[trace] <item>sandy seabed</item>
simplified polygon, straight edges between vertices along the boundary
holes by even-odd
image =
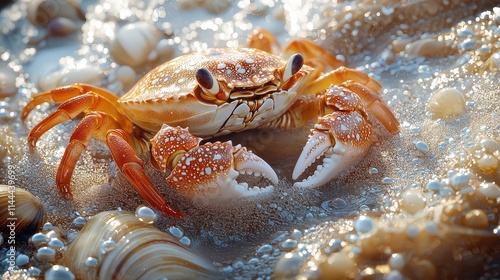
[[[500,3],[495,1],[349,1],[334,3],[330,1],[205,1],[110,1],[102,0],[70,5],[63,1],[53,1],[61,14],[41,14],[35,10],[48,1],[19,1],[5,7],[0,13],[0,172],[3,184],[10,184],[8,175],[15,174],[14,184],[38,197],[50,223],[62,230],[60,238],[67,247],[78,234],[80,217],[87,221],[100,212],[121,209],[133,211],[145,202],[118,171],[104,143],[93,141],[82,155],[72,178],[73,202],[62,199],[54,183],[57,167],[77,121],[70,121],[55,127],[40,138],[35,151],[28,150],[27,135],[30,129],[57,107],[47,104],[39,105],[23,123],[20,119],[20,111],[34,94],[73,82],[91,83],[121,95],[139,78],[162,61],[190,52],[206,48],[244,46],[251,30],[260,25],[275,34],[283,46],[293,37],[305,37],[316,41],[351,67],[367,72],[384,86],[382,97],[401,123],[399,135],[391,136],[374,120],[377,140],[363,161],[323,187],[312,190],[294,189],[291,172],[307,136],[308,129],[250,131],[223,138],[248,147],[272,165],[281,180],[271,196],[216,205],[200,206],[170,190],[164,179],[165,175],[151,167],[147,154],[143,155],[147,174],[173,206],[187,214],[182,220],[160,217],[153,226],[189,245],[192,250],[212,262],[219,278],[236,279],[496,279],[500,278],[500,187],[500,106]],[[38,247],[27,241],[34,232],[50,232],[39,227],[36,231],[16,236],[16,254],[28,257],[10,277],[42,275],[54,265],[76,266],[62,249],[53,261],[44,261],[37,254]],[[5,259],[0,265],[2,271],[8,271],[8,233],[4,228],[2,249]],[[121,36],[124,25],[140,23],[128,36]],[[66,18],[49,24],[50,20],[58,17]]]

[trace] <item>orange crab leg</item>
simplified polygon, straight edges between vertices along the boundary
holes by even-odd
[[[248,47],[253,48],[259,49],[270,53],[273,53],[273,46],[276,46],[279,50],[280,46],[280,45],[275,36],[265,29],[258,27],[252,31],[252,32],[249,37],[248,42]]]
[[[303,38],[298,38],[291,41],[288,45],[284,47],[283,52],[290,54],[299,53],[303,55],[305,60],[305,64],[311,66],[319,73],[327,71],[327,66],[331,66],[331,69],[336,69],[342,66],[346,66],[344,62],[338,59],[324,48],[310,40]]]
[[[30,112],[37,106],[43,103],[47,102],[60,103],[70,99],[79,95],[82,95],[90,92],[94,92],[108,100],[115,108],[119,108],[117,102],[118,97],[112,93],[100,88],[91,85],[81,84],[76,83],[69,86],[66,86],[54,89],[50,91],[40,93],[34,96],[32,100],[24,107],[21,113],[21,120],[24,121]]]
[[[28,136],[29,144],[31,148],[34,148],[38,139],[47,131],[56,125],[73,118],[85,111],[100,111],[105,112],[113,117],[121,124],[122,128],[131,132],[133,124],[122,116],[113,103],[108,100],[104,97],[92,92],[81,95],[75,96],[64,102],[59,106],[57,110],[53,112],[34,127],[33,127]]]
[[[391,110],[387,107],[378,94],[368,87],[357,82],[349,81],[342,84],[342,87],[349,89],[356,93],[360,97],[363,102],[365,107],[369,109],[375,116],[384,126],[389,132],[393,134],[399,132],[399,122],[396,118]]]
[[[344,67],[340,67],[319,77],[319,78],[309,83],[307,87],[304,90],[304,92],[309,93],[318,93],[323,91],[332,85],[339,85],[347,81],[354,81],[359,83],[371,89],[373,92],[378,93],[381,91],[382,87],[379,82],[374,79],[370,77],[365,73],[361,71],[354,69]]]
[[[133,142],[135,141],[131,136],[121,129],[113,129],[108,132],[106,136],[106,142],[111,152],[113,158],[119,169],[142,197],[151,205],[160,211],[166,216],[171,216],[177,218],[183,217],[184,214],[174,209],[164,200],[162,196],[146,176],[143,169],[144,163],[137,155],[132,146]]]
[[[71,199],[72,195],[70,187],[70,183],[73,172],[77,162],[83,151],[87,146],[93,136],[100,140],[105,140],[105,132],[111,129],[118,128],[119,125],[113,118],[106,114],[97,112],[91,112],[82,119],[78,124],[72,134],[68,145],[66,148],[57,172],[56,179],[56,184],[64,197]]]

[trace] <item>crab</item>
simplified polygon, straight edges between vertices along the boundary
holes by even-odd
[[[106,142],[120,171],[147,202],[167,216],[180,217],[184,214],[170,206],[145,174],[140,156],[150,149],[152,165],[163,171],[171,170],[166,182],[173,188],[188,197],[201,200],[226,199],[258,194],[260,189],[235,181],[239,174],[251,174],[264,177],[274,185],[278,184],[278,178],[272,167],[259,157],[240,145],[233,145],[231,141],[200,144],[202,140],[259,127],[276,128],[300,127],[316,121],[291,176],[296,181],[316,159],[323,158],[313,175],[295,183],[294,187],[319,187],[360,160],[367,152],[373,140],[368,111],[391,133],[397,133],[400,125],[393,113],[380,98],[381,84],[362,71],[346,68],[343,63],[314,42],[306,39],[295,39],[284,48],[280,56],[271,52],[277,41],[270,33],[262,29],[257,29],[251,34],[248,48],[214,48],[183,55],[160,65],[148,73],[121,98],[108,91],[91,85],[74,84],[34,95],[21,112],[23,122],[36,106],[45,102],[61,103],[57,109],[32,128],[28,136],[28,143],[31,149],[35,149],[37,140],[47,131],[58,124],[84,114],[72,134],[58,169],[55,182],[64,197],[71,199],[70,181],[78,159],[93,137]]]

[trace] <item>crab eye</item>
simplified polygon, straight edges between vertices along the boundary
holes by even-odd
[[[201,68],[196,71],[196,72],[195,76],[198,83],[201,87],[205,89],[210,93],[214,95],[218,94],[219,92],[219,87],[218,82],[212,74],[205,68]]]
[[[301,54],[297,53],[297,54],[292,55],[289,59],[285,67],[283,75],[283,81],[287,81],[296,73],[302,68],[304,61],[303,57]]]

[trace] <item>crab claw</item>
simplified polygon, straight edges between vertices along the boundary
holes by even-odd
[[[262,188],[257,186],[251,187],[245,182],[240,183],[235,179],[241,174],[253,175],[255,177],[262,177],[274,184],[278,184],[278,177],[272,168],[262,159],[240,145],[233,146],[231,141],[225,142],[206,143],[200,146],[198,144],[200,139],[189,134],[187,130],[179,127],[175,128],[164,125],[152,141],[152,156],[156,166],[163,170],[172,169],[167,181],[172,188],[195,201],[205,204],[212,202],[220,202],[255,195],[273,192],[273,186],[267,186]]]
[[[368,121],[366,113],[362,106],[362,102],[356,94],[345,89],[331,88],[327,101],[328,105],[332,105],[335,109],[331,114],[318,118],[318,122],[312,130],[294,169],[292,177],[295,180],[301,176],[307,168],[317,160],[323,157],[322,164],[319,164],[313,174],[300,182],[296,182],[293,186],[300,187],[317,187],[326,183],[337,175],[358,162],[367,152],[372,142],[371,131],[371,126]]]

